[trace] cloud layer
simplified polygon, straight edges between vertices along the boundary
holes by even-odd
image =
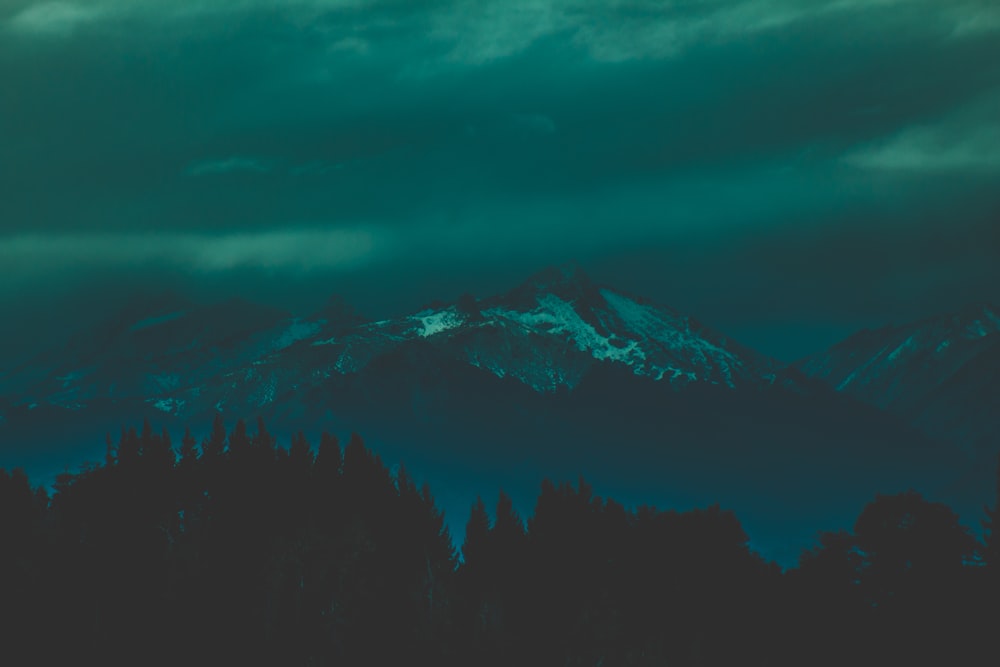
[[[712,0],[694,3],[659,0],[224,0],[172,3],[150,0],[12,0],[0,9],[0,255],[17,285],[43,273],[79,276],[100,267],[201,275],[250,270],[322,275],[315,290],[329,290],[325,272],[355,273],[406,302],[420,287],[404,276],[418,270],[456,285],[487,285],[524,268],[567,257],[581,258],[608,277],[710,317],[751,307],[734,329],[766,326],[753,318],[788,322],[823,302],[828,321],[859,322],[873,314],[922,313],[999,283],[1000,247],[989,223],[1000,211],[1000,67],[1000,13],[992,0]],[[629,265],[646,267],[643,281],[630,277]]]

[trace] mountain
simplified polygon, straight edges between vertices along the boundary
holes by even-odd
[[[469,295],[394,318],[369,322],[337,299],[304,319],[237,300],[211,306],[170,298],[143,300],[6,377],[0,400],[0,466],[24,465],[37,477],[46,477],[66,465],[103,456],[105,434],[147,417],[156,425],[204,433],[218,411],[230,422],[262,415],[273,433],[362,432],[388,461],[404,461],[410,472],[431,482],[456,529],[476,496],[502,487],[527,510],[543,476],[563,479],[583,475],[606,492],[632,502],[684,507],[720,502],[736,509],[760,548],[769,545],[789,562],[817,531],[848,522],[877,491],[945,488],[963,473],[949,448],[921,435],[898,420],[752,350],[671,308],[593,282],[575,265],[545,269],[504,294],[478,299]]]
[[[12,370],[4,381],[4,392],[34,403],[46,403],[69,408],[84,407],[95,399],[126,399],[139,396],[159,396],[256,358],[284,340],[311,333],[314,325],[303,325],[295,330],[286,313],[237,299],[214,304],[197,304],[169,293],[135,299],[94,328],[74,333],[65,347],[48,351]]]
[[[135,316],[133,323],[93,336],[103,341],[102,353],[115,350],[112,356],[72,354],[59,364],[59,372],[32,386],[33,399],[69,406],[95,396],[140,397],[175,417],[198,421],[217,411],[236,416],[257,413],[339,376],[366,372],[370,365],[425,341],[435,356],[454,360],[501,378],[514,378],[541,394],[573,389],[596,364],[616,363],[679,390],[690,384],[704,383],[732,388],[781,384],[792,387],[796,382],[776,363],[666,307],[595,284],[575,266],[565,266],[541,272],[508,293],[480,301],[468,295],[451,304],[439,304],[402,317],[368,323],[336,299],[309,318],[297,319],[235,303],[226,309],[164,309]]]
[[[367,321],[336,297],[305,319],[236,299],[216,304],[198,304],[169,293],[137,298],[93,328],[74,333],[68,344],[21,363],[0,378],[0,390],[8,406],[57,406],[69,410],[84,410],[97,401],[142,401],[176,417],[197,421],[217,411],[234,415],[254,414],[291,395],[316,387],[337,376],[364,372],[372,363],[425,341],[436,356],[457,361],[501,378],[514,378],[540,394],[574,389],[596,364],[616,363],[679,390],[689,385],[705,383],[732,389],[775,384],[794,388],[797,382],[775,362],[668,308],[594,283],[577,267],[568,265],[543,270],[506,294],[479,300],[467,294],[454,303],[435,304],[416,313],[381,321]]]
[[[974,304],[959,311],[906,324],[861,331],[819,354],[795,364],[803,373],[826,382],[840,391],[898,415],[931,435],[959,443],[971,456],[981,449],[991,457],[1000,445],[1000,308],[990,304]]]

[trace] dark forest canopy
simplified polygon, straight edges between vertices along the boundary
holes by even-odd
[[[211,434],[200,444],[188,433],[176,444],[167,432],[126,429],[101,464],[60,476],[52,494],[32,488],[24,473],[0,471],[0,614],[4,651],[46,664],[83,659],[109,664],[486,665],[767,665],[838,664],[965,664],[992,651],[1000,582],[993,509],[987,511],[985,544],[972,537],[949,508],[912,492],[875,498],[860,514],[851,532],[827,533],[787,572],[753,554],[737,516],[716,506],[684,513],[647,507],[632,509],[596,495],[587,484],[543,482],[532,516],[522,519],[502,491],[492,513],[481,498],[472,506],[461,551],[456,550],[429,488],[417,484],[402,467],[395,474],[354,434],[344,447],[329,433],[315,446],[300,432],[282,447],[261,421],[252,433],[241,420],[228,431],[219,417]]]

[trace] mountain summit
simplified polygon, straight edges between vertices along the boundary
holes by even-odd
[[[576,265],[565,265],[540,272],[507,294],[484,301],[481,309],[488,326],[507,332],[508,337],[534,337],[542,346],[551,345],[581,352],[596,362],[613,362],[629,366],[634,373],[680,386],[695,382],[735,386],[774,381],[776,365],[672,309],[593,283]],[[516,365],[516,359],[501,359],[502,366]],[[575,381],[564,376],[559,382],[572,387]]]
[[[127,337],[105,346],[99,356],[64,354],[52,365],[60,374],[19,390],[26,402],[77,408],[98,395],[139,399],[177,416],[201,414],[223,408],[246,414],[340,375],[363,373],[372,362],[405,346],[421,343],[428,354],[521,382],[537,392],[550,393],[562,388],[572,390],[598,364],[613,364],[678,389],[694,383],[732,388],[773,384],[780,375],[779,365],[674,310],[593,282],[576,263],[545,268],[507,293],[479,300],[467,294],[454,303],[439,304],[408,315],[381,321],[365,321],[336,298],[310,318],[298,319],[229,305],[221,314],[210,308],[142,311],[136,322],[121,322],[121,313],[115,317],[116,330]]]

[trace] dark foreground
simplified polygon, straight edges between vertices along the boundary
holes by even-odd
[[[240,421],[229,434],[218,420],[213,435],[198,446],[188,434],[176,449],[167,434],[126,432],[101,465],[60,477],[52,495],[32,488],[23,473],[0,473],[0,636],[9,664],[66,664],[75,660],[117,665],[186,664],[361,665],[790,665],[995,664],[1000,616],[1000,542],[988,527],[984,545],[969,534],[950,509],[913,493],[877,497],[862,511],[851,533],[824,534],[795,569],[784,571],[753,553],[735,515],[717,507],[682,513],[645,508],[634,510],[594,495],[588,485],[543,483],[533,514],[523,523],[503,493],[493,513],[480,501],[472,509],[460,560],[431,494],[401,470],[394,474],[354,435],[344,448],[326,434],[315,451],[300,434],[286,450],[260,424],[252,435]]]

